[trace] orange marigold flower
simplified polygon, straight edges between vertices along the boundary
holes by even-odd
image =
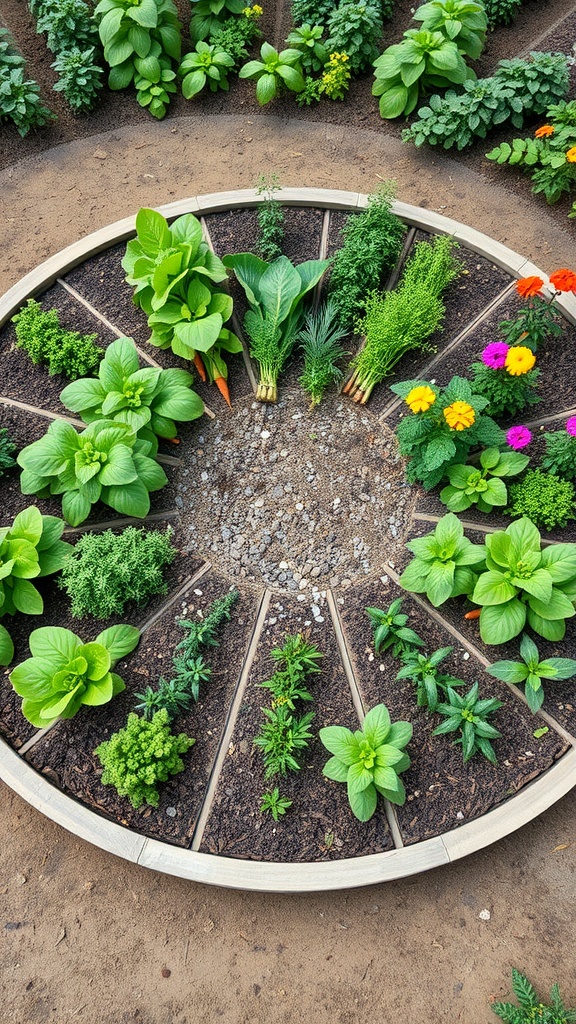
[[[505,363],[505,367],[508,373],[513,376],[522,376],[534,367],[536,360],[534,353],[528,348],[524,346],[511,346],[508,351]]]
[[[554,289],[559,292],[572,292],[576,295],[576,273],[566,268],[561,268],[550,275],[549,280]]]
[[[555,132],[555,127],[551,125],[546,124],[535,130],[535,137],[539,138],[551,136]]]
[[[412,389],[407,396],[405,400],[410,409],[414,413],[426,412],[436,400],[436,394],[428,385],[421,385]]]
[[[527,298],[536,296],[544,284],[543,280],[537,276],[531,276],[519,280],[516,284],[517,291],[522,298]]]
[[[469,428],[475,423],[475,414],[474,410],[468,403],[461,401],[455,401],[443,410],[446,421],[450,428],[459,431]]]
[[[576,163],[576,146],[569,149],[566,153],[566,160],[572,163]]]

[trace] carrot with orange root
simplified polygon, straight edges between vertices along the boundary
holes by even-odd
[[[229,390],[228,385],[226,379],[222,376],[218,376],[214,378],[214,382],[221,394],[224,398],[230,408],[232,408],[230,398]]]
[[[464,615],[464,619],[469,620],[474,620],[479,618],[481,613],[481,608],[477,608],[469,611]]]
[[[207,380],[207,373],[204,364],[200,355],[197,351],[193,357],[193,362],[196,369],[200,377],[201,381],[205,383]]]

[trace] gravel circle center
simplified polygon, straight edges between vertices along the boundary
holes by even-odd
[[[250,397],[235,401],[233,411],[199,430],[194,443],[181,453],[184,463],[177,502],[188,535],[186,546],[211,561],[234,580],[242,579],[284,593],[321,594],[323,588],[345,588],[381,570],[388,560],[394,563],[402,550],[416,496],[404,479],[404,466],[394,434],[367,411],[344,399],[327,397],[318,409],[309,410],[302,392],[283,390],[276,405],[263,405]]]

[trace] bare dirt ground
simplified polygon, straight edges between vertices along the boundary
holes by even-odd
[[[506,997],[512,965],[524,969],[542,991],[558,980],[568,1005],[576,1005],[576,796],[574,792],[526,828],[475,856],[425,875],[363,890],[313,896],[277,896],[218,890],[159,875],[118,860],[70,836],[0,785],[0,908],[0,1022],[61,1024],[75,1020],[96,1024],[209,1024],[289,1024],[306,1018],[320,1024],[403,1021],[407,1024],[484,1024],[496,1020],[489,1007],[490,997]],[[270,117],[200,115],[166,122],[128,125],[36,154],[0,171],[0,222],[3,226],[0,293],[52,253],[86,233],[139,209],[199,193],[253,186],[261,171],[276,170],[284,185],[309,185],[369,191],[383,178],[397,178],[400,198],[467,222],[535,260],[545,271],[575,265],[574,234],[532,198],[522,198],[448,158],[403,147],[397,139],[375,131]]]

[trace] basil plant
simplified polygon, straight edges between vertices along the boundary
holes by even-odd
[[[140,638],[139,629],[123,624],[108,628],[99,634],[93,642],[85,643],[70,630],[54,626],[42,627],[32,632],[29,641],[32,657],[18,665],[9,676],[16,693],[23,698],[22,711],[25,718],[38,728],[46,727],[59,718],[71,719],[83,705],[99,706],[109,702],[115,695],[125,689],[125,682],[111,670],[116,662],[134,650]]]
[[[504,507],[508,501],[507,489],[503,478],[515,476],[522,472],[529,463],[529,457],[513,451],[501,452],[496,448],[489,448],[480,453],[480,467],[462,464],[448,467],[446,472],[449,482],[440,493],[440,500],[453,512],[462,512],[474,505],[483,513],[490,513],[494,507]]]

